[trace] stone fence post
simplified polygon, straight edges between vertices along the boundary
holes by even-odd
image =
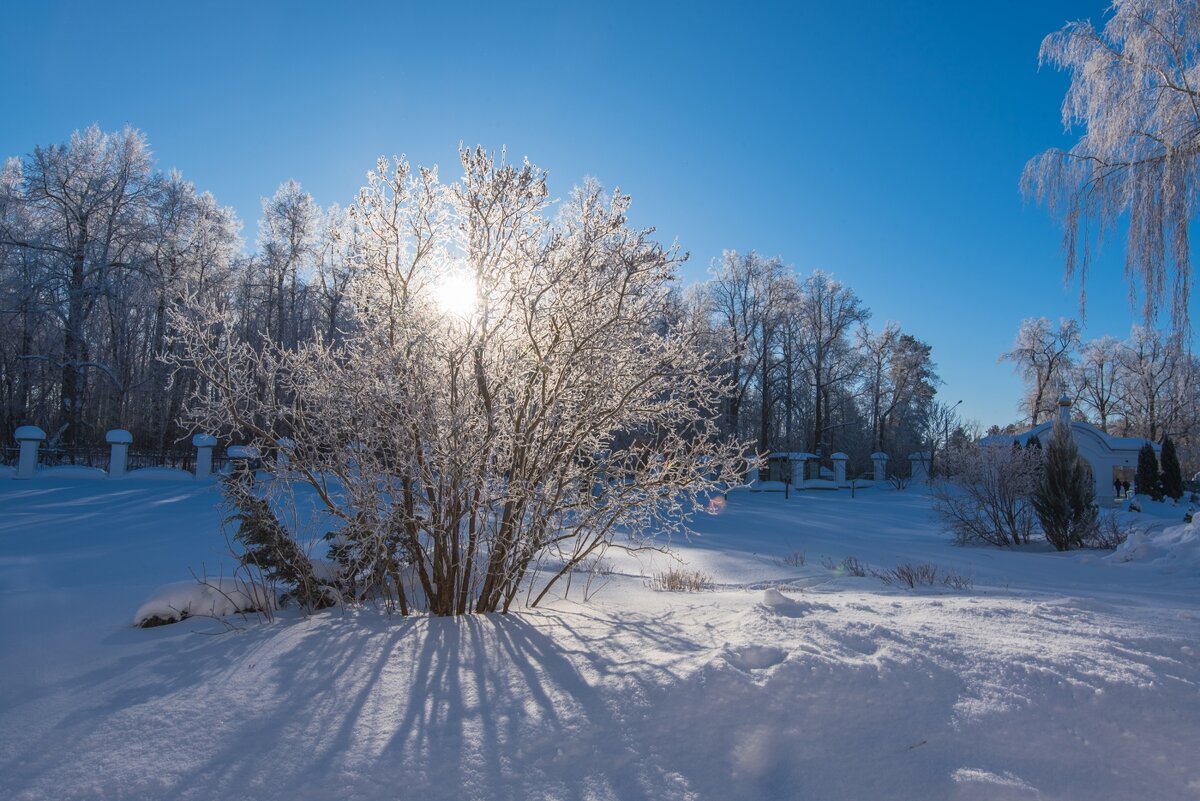
[[[881,452],[875,452],[870,455],[873,465],[873,480],[879,484],[887,480],[887,464],[889,457],[887,453]]]
[[[127,467],[128,449],[133,440],[131,432],[121,429],[115,429],[106,433],[106,441],[111,447],[108,474],[108,478],[121,478],[125,476]]]
[[[212,472],[213,456],[213,450],[217,443],[215,436],[205,433],[198,433],[192,437],[192,444],[197,450],[195,469],[195,479],[202,480],[209,478]]]
[[[929,474],[929,468],[931,457],[929,452],[914,452],[909,455],[911,467],[911,480],[918,482],[923,482],[928,480]]]
[[[846,473],[849,456],[842,452],[836,452],[830,456],[834,466],[834,482],[840,485],[846,482]]]
[[[21,479],[29,479],[33,477],[38,463],[38,452],[41,444],[46,438],[45,432],[37,426],[20,426],[14,433],[14,437],[20,444],[19,457],[16,478]]]
[[[226,451],[227,458],[230,463],[230,471],[233,476],[243,475],[247,476],[250,482],[254,482],[254,464],[260,455],[258,449],[253,446],[230,446]]]

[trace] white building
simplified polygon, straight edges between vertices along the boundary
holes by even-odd
[[[1115,437],[1086,422],[1071,420],[1072,399],[1065,395],[1059,399],[1057,419],[1068,422],[1080,456],[1090,467],[1094,479],[1096,500],[1099,505],[1111,504],[1117,499],[1113,483],[1115,479],[1128,480],[1132,486],[1139,451],[1147,441],[1139,438]],[[1033,437],[1037,437],[1043,447],[1048,446],[1056,420],[1052,419],[1042,423],[1021,434],[992,436],[980,441],[985,445],[1010,444],[1015,440],[1023,446]],[[1156,455],[1162,450],[1159,445],[1153,444]]]

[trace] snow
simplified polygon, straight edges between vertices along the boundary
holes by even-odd
[[[236,577],[211,577],[201,576],[191,580],[171,583],[156,589],[134,614],[133,625],[137,626],[184,619],[195,616],[223,617],[242,612],[251,612],[273,608],[272,595],[263,588]]]
[[[703,516],[691,541],[672,543],[685,568],[710,574],[716,590],[697,593],[654,592],[647,578],[680,562],[670,557],[608,553],[615,574],[590,604],[579,602],[583,581],[542,609],[459,620],[391,617],[375,609],[330,609],[308,618],[284,610],[271,621],[193,617],[168,627],[133,629],[130,618],[148,598],[170,605],[202,601],[190,574],[230,576],[232,561],[219,526],[218,490],[212,483],[109,482],[40,478],[0,482],[0,793],[6,799],[622,799],[1195,799],[1200,796],[1200,613],[1198,531],[1180,522],[1183,508],[1121,518],[1145,528],[1116,553],[955,547],[930,516],[930,498],[917,489],[850,492],[732,493],[718,515]],[[973,590],[904,590],[836,568],[848,556],[877,569],[927,562],[973,578]]]

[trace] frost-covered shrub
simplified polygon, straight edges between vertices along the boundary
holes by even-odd
[[[679,255],[627,221],[630,199],[590,183],[555,205],[543,171],[528,163],[512,165],[477,147],[461,150],[462,180],[444,183],[436,170],[411,170],[407,162],[380,159],[345,217],[347,327],[335,338],[302,343],[238,337],[241,327],[230,311],[199,304],[172,310],[174,365],[190,375],[185,420],[198,431],[228,430],[266,453],[287,437],[287,468],[263,464],[277,482],[306,485],[336,526],[331,551],[355,597],[389,597],[402,614],[413,604],[439,615],[508,611],[519,596],[536,605],[551,586],[620,537],[680,534],[713,496],[740,482],[750,449],[719,434],[719,416],[732,387],[714,361],[703,331],[678,318],[674,289]],[[535,566],[552,563],[561,567],[544,573]],[[288,553],[283,563],[303,566]],[[405,582],[393,574],[404,564]]]
[[[1042,460],[1042,450],[1034,448],[1016,448],[970,444],[945,451],[943,460],[948,476],[932,484],[935,512],[941,517],[960,544],[979,543],[1008,546],[1028,543],[1037,525],[1029,497],[1035,485]]]

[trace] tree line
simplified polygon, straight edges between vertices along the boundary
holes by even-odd
[[[338,343],[355,324],[348,291],[375,232],[362,224],[386,219],[367,186],[348,208],[322,208],[294,180],[285,183],[264,202],[253,247],[248,249],[238,215],[174,171],[157,170],[145,134],[132,128],[107,133],[94,126],[5,163],[0,184],[0,425],[7,441],[16,427],[31,422],[47,429],[54,447],[101,445],[106,429],[127,428],[144,447],[166,449],[191,433],[178,423],[185,399],[196,390],[194,373],[169,369],[178,352],[167,323],[171,313],[191,298],[229,315],[241,340],[293,348],[316,341]],[[929,345],[891,322],[872,330],[869,310],[850,288],[823,271],[802,277],[777,258],[730,251],[714,262],[708,281],[672,293],[672,315],[705,339],[715,373],[727,379],[731,394],[720,411],[719,426],[723,436],[755,443],[757,450],[847,451],[865,470],[867,454],[880,450],[902,456],[950,430],[937,421],[937,376]]]
[[[1076,412],[1108,434],[1160,442],[1167,435],[1178,443],[1185,463],[1195,465],[1200,426],[1200,361],[1189,350],[1183,335],[1137,324],[1125,340],[1108,335],[1082,342],[1078,321],[1063,318],[1056,325],[1044,317],[1027,319],[1021,324],[1011,350],[1001,355],[1001,360],[1011,362],[1025,383],[1018,424],[1035,425],[1053,417],[1059,396],[1065,393],[1073,397]],[[1009,425],[1009,434],[1019,426]],[[1001,433],[999,426],[990,433]]]

